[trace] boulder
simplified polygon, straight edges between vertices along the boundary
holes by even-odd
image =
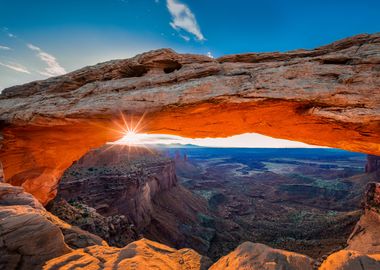
[[[292,252],[271,248],[263,244],[246,242],[237,247],[234,251],[223,257],[210,267],[210,270],[284,270],[282,269],[291,270],[312,270],[314,261],[310,257]]]

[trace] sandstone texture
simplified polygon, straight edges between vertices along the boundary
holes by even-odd
[[[277,249],[273,249],[265,245],[256,243],[246,242],[237,247],[234,251],[222,258],[210,267],[210,270],[237,270],[235,269],[244,270],[280,270],[284,269],[295,270],[313,270],[313,259],[303,255],[292,252]]]
[[[155,242],[144,239],[134,242],[121,249],[108,246],[104,240],[97,236],[68,224],[46,211],[42,205],[31,195],[23,191],[22,187],[16,187],[0,182],[0,269],[8,270],[49,269],[79,269],[184,269],[207,269],[211,262],[207,257],[203,257],[191,249],[185,249],[177,250]]]
[[[0,186],[0,269],[37,269],[46,261],[52,258],[62,255],[71,251],[64,241],[64,238],[59,228],[52,223],[43,215],[44,210],[40,203],[29,194],[23,193],[22,188],[12,186],[2,183]]]
[[[31,195],[24,192],[22,188],[9,185],[10,184],[0,183],[0,269],[39,269],[45,261],[70,252],[72,248],[81,248],[93,245],[107,245],[104,241],[97,236],[65,223],[45,210],[41,204]]]
[[[215,236],[215,229],[210,228],[201,222],[202,217],[208,217],[207,203],[203,198],[192,193],[178,183],[173,160],[154,150],[137,147],[131,148],[121,145],[108,145],[101,148],[90,151],[65,172],[59,184],[56,198],[48,204],[47,209],[68,223],[95,234],[99,236],[113,246],[122,247],[144,236],[152,240],[177,248],[189,247],[202,254],[207,254],[210,246],[210,240]]]
[[[144,119],[140,126],[142,132],[175,134],[191,137],[222,137],[248,132],[256,132],[276,137],[380,155],[380,34],[357,35],[311,50],[299,50],[282,53],[252,53],[226,56],[216,59],[200,55],[178,54],[168,48],[149,52],[124,60],[114,60],[78,70],[65,75],[6,89],[0,94],[0,126],[2,137],[0,158],[3,165],[6,182],[22,186],[44,204],[55,197],[57,183],[64,170],[90,149],[121,137],[122,113],[136,123],[144,113]]]
[[[347,242],[348,244],[347,250],[352,250],[366,254],[380,254],[380,189],[380,183],[371,183],[368,184],[363,204],[364,204],[364,212]]]
[[[175,250],[164,245],[146,239],[142,239],[128,245],[124,248],[102,247],[95,246],[76,250],[63,256],[48,261],[43,268],[44,270],[73,269],[89,269],[122,270],[126,269],[143,270],[149,269],[166,270],[170,269],[177,270],[207,270],[211,263],[207,258],[202,256],[190,249]]]
[[[354,251],[350,250],[342,250],[329,256],[326,260],[321,266],[318,270],[375,270],[380,269],[380,254],[369,255]]]

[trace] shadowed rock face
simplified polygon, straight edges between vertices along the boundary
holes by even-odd
[[[369,35],[363,34],[312,50],[300,50],[283,53],[246,54],[226,56],[218,59],[213,59],[199,55],[178,54],[168,49],[153,51],[128,59],[111,61],[89,67],[61,76],[5,89],[0,96],[0,118],[2,137],[1,161],[3,162],[6,182],[22,186],[45,204],[55,196],[57,182],[63,171],[92,147],[99,147],[107,141],[115,140],[123,136],[114,129],[121,129],[115,123],[122,112],[129,116],[135,116],[135,122],[144,112],[143,131],[151,133],[166,133],[194,137],[205,137],[226,136],[248,132],[256,132],[277,137],[380,155],[380,34]]]
[[[372,155],[368,155],[367,158],[367,163],[365,169],[366,173],[369,173],[376,172],[379,177],[380,175],[380,156]]]

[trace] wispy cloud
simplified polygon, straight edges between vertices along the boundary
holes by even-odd
[[[66,73],[66,71],[58,62],[56,58],[52,55],[47,53],[38,47],[32,44],[27,44],[27,47],[32,50],[36,52],[38,57],[44,62],[45,62],[47,66],[43,71],[39,71],[40,74],[48,77],[62,75]]]
[[[183,39],[188,42],[189,40],[190,42],[190,37],[189,37],[185,35],[180,35],[182,34],[178,35]]]
[[[8,37],[13,38],[17,38],[17,36],[10,32],[9,29],[10,28],[5,27],[1,27],[1,31],[3,31]]]
[[[0,45],[0,50],[11,50],[11,48],[9,47]]]
[[[20,64],[15,63],[11,63],[11,62],[7,64],[2,62],[0,62],[0,66],[3,66],[18,72],[30,74],[30,73],[27,69],[27,68]]]
[[[215,58],[214,57],[211,52],[207,52],[207,56],[211,58]]]
[[[172,20],[170,24],[172,28],[178,31],[182,29],[183,30],[188,32],[194,35],[196,39],[202,41],[206,39],[201,32],[200,28],[196,20],[195,16],[187,5],[182,3],[177,0],[167,0],[167,7],[169,11],[172,16]]]

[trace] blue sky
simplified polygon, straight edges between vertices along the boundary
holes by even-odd
[[[217,57],[226,54],[248,52],[283,51],[301,48],[313,48],[349,36],[361,33],[372,33],[380,31],[380,0],[344,1],[322,0],[316,1],[280,0],[228,0],[77,0],[54,1],[10,0],[1,0],[0,19],[0,89],[25,82],[57,75],[77,69],[81,67],[116,58],[127,58],[144,51],[165,47],[170,47],[180,52],[207,54]]]

